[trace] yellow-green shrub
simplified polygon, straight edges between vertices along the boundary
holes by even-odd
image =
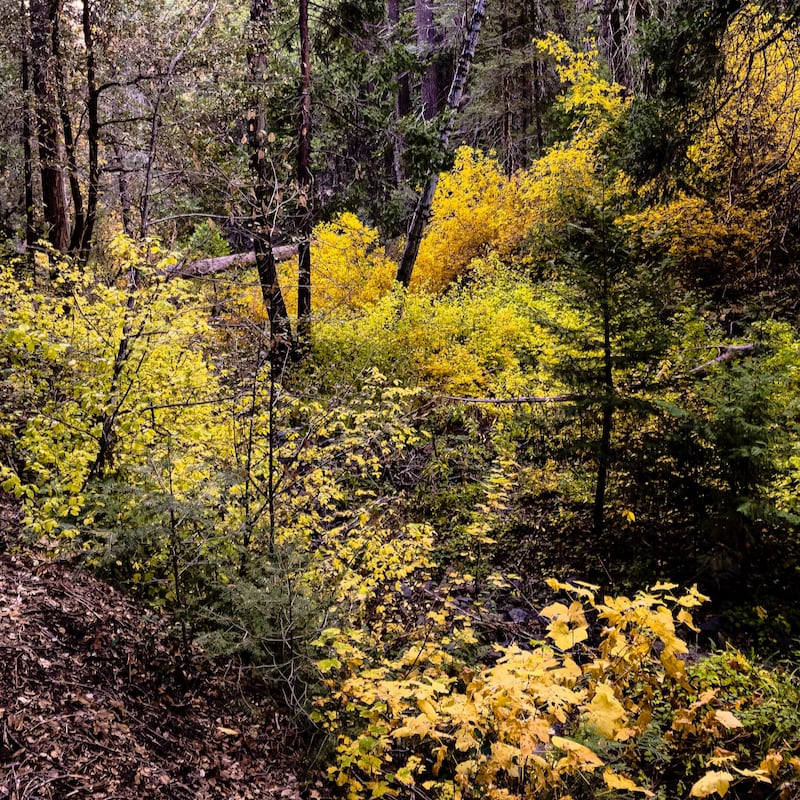
[[[414,786],[431,798],[587,798],[620,791],[648,797],[707,797],[737,783],[747,793],[755,781],[798,788],[791,741],[742,747],[746,704],[757,705],[760,697],[751,679],[740,693],[725,685],[726,672],[687,670],[687,645],[677,634],[678,625],[694,628],[690,610],[706,599],[695,589],[676,595],[672,584],[660,584],[633,597],[597,598],[594,586],[551,583],[570,597],[542,609],[549,641],[493,648],[496,658],[486,665],[464,657],[464,648],[475,641],[467,610],[441,594],[439,611],[422,617],[412,643],[387,656],[368,646],[364,634],[333,630],[325,632],[317,644],[332,655],[319,663],[331,694],[319,702],[314,718],[337,738],[337,761],[328,774],[350,799],[407,795]],[[732,652],[735,672],[747,661]],[[592,634],[588,618],[598,619]]]
[[[453,169],[440,176],[433,202],[430,221],[426,229],[412,277],[412,288],[421,288],[433,292],[441,292],[456,278],[464,274],[473,259],[497,247],[502,242],[507,250],[522,237],[518,222],[518,207],[512,184],[504,174],[495,158],[468,147],[462,147],[457,151]]]

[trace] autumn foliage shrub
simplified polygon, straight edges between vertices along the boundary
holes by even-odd
[[[495,250],[502,242],[506,251],[511,250],[513,243],[518,243],[522,235],[519,225],[519,210],[513,184],[503,173],[497,160],[493,157],[467,147],[462,147],[457,151],[453,170],[441,174],[434,198],[430,221],[422,241],[412,277],[412,288],[421,288],[434,293],[444,290],[457,278],[466,273],[472,260]]]
[[[347,309],[359,309],[377,301],[391,290],[397,267],[395,263],[387,257],[378,239],[378,231],[364,224],[354,213],[344,213],[331,222],[315,227],[312,248],[312,260],[314,267],[314,301],[316,310],[325,314],[338,314]]]
[[[754,726],[751,714],[763,704],[777,702],[780,690],[796,698],[799,690],[791,680],[774,681],[734,651],[695,666],[678,629],[694,630],[691,611],[705,599],[696,589],[674,595],[675,585],[659,584],[633,597],[598,597],[594,586],[551,583],[568,596],[542,609],[547,640],[492,647],[488,661],[464,656],[475,637],[470,610],[452,597],[439,595],[440,605],[422,617],[411,642],[386,651],[370,648],[364,632],[329,629],[316,642],[328,655],[318,663],[331,693],[318,701],[314,718],[337,739],[337,759],[328,774],[349,799],[405,795],[418,791],[431,798],[587,798],[599,796],[692,797],[722,796],[749,797],[755,783],[769,784],[782,797],[799,787],[800,762],[792,753],[798,742],[797,711],[787,713],[792,722],[769,723],[764,712]]]

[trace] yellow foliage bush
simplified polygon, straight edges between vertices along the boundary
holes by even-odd
[[[95,283],[91,272],[81,272],[66,262],[58,265],[59,281],[71,287],[68,297],[32,293],[4,269],[1,290],[3,296],[1,358],[10,366],[14,390],[30,407],[14,427],[18,463],[26,465],[21,476],[7,466],[0,467],[3,489],[35,499],[29,520],[33,531],[50,532],[61,526],[74,534],[91,527],[95,512],[87,498],[86,484],[97,453],[104,420],[113,426],[113,466],[129,470],[129,480],[150,468],[156,481],[167,480],[162,471],[169,462],[171,488],[179,496],[192,491],[208,477],[207,457],[220,451],[226,423],[197,401],[221,394],[214,368],[206,361],[201,347],[210,333],[206,317],[187,284],[161,282],[157,276],[176,259],[152,241],[140,245],[121,235],[109,242],[108,252],[116,261],[117,275],[137,270],[143,288],[132,290],[123,285]]]
[[[568,603],[555,602],[540,611],[549,622],[546,642],[495,647],[495,659],[484,665],[464,655],[476,640],[467,611],[446,592],[438,595],[439,611],[420,616],[416,630],[406,628],[403,638],[416,640],[387,655],[365,631],[327,630],[316,642],[324,657],[318,664],[331,694],[319,700],[313,718],[337,739],[337,759],[328,774],[350,800],[385,796],[404,797],[414,790],[439,799],[495,798],[509,800],[601,796],[619,791],[650,797],[684,796],[706,797],[726,786],[791,778],[791,747],[772,750],[771,763],[743,747],[738,758],[733,749],[743,730],[741,700],[733,698],[727,708],[721,676],[707,670],[696,681],[686,668],[687,644],[676,634],[679,624],[693,630],[692,610],[707,599],[695,589],[676,594],[674,584],[659,584],[632,597],[598,597],[593,585],[550,582],[551,587],[568,593]],[[671,758],[686,760],[677,777],[662,772]],[[590,613],[598,620],[595,646],[588,646]],[[670,794],[667,781],[678,781],[684,792]],[[713,768],[725,764],[725,777]]]
[[[412,288],[423,288],[432,292],[442,291],[456,278],[464,273],[473,259],[501,245],[508,252],[522,232],[518,222],[519,209],[512,182],[503,174],[499,164],[495,158],[468,147],[461,147],[457,152],[453,170],[441,175],[434,198],[430,220],[422,242],[412,278]]]
[[[766,214],[757,210],[747,210],[730,205],[723,199],[707,199],[682,193],[670,202],[650,207],[638,213],[625,216],[619,222],[629,230],[632,243],[644,253],[656,258],[667,253],[680,273],[685,277],[701,281],[735,280],[744,263],[749,263],[762,245],[769,222]]]
[[[386,256],[378,241],[378,231],[365,225],[353,213],[343,213],[332,222],[315,227],[312,246],[313,298],[315,311],[323,313],[337,313],[344,309],[359,309],[377,301],[391,290],[397,268],[397,264]]]
[[[743,7],[729,25],[722,44],[724,62],[720,75],[708,88],[707,98],[716,110],[687,151],[690,167],[689,176],[695,196],[683,194],[665,206],[644,212],[640,227],[650,230],[649,236],[662,237],[676,261],[701,278],[712,278],[725,285],[750,282],[764,273],[776,249],[785,248],[785,234],[794,227],[798,207],[796,187],[800,169],[800,85],[796,67],[800,54],[800,41],[795,30],[751,3]]]
[[[315,226],[312,239],[312,311],[315,316],[337,316],[361,309],[377,301],[391,291],[397,268],[396,263],[388,257],[379,241],[378,231],[365,224],[354,214],[348,212],[337,216],[333,221]],[[291,315],[297,308],[297,261],[295,257],[277,265],[279,280],[284,300]],[[260,287],[254,270],[249,272],[248,286],[241,302],[248,319],[262,322],[266,319]]]
[[[710,87],[710,93],[716,99],[718,110],[688,154],[698,170],[700,179],[712,186],[721,186],[733,205],[763,208],[781,207],[790,199],[786,193],[793,191],[800,168],[800,84],[796,67],[800,54],[800,42],[796,30],[753,4],[746,4],[729,25],[723,42],[724,68],[719,79]]]
[[[389,296],[343,326],[340,320],[321,320],[313,331],[315,351],[321,360],[338,359],[357,372],[372,363],[410,385],[422,384],[432,391],[502,397],[538,392],[557,393],[565,388],[553,370],[563,359],[563,346],[548,329],[549,320],[571,327],[581,325],[582,313],[565,305],[548,286],[535,287],[525,278],[504,267],[495,256],[474,261],[472,267],[482,278],[466,286],[453,287],[446,295],[440,296],[421,291]]]
[[[551,35],[537,43],[542,54],[553,59],[564,88],[560,101],[565,112],[574,118],[573,135],[569,142],[556,145],[529,169],[507,178],[494,157],[466,147],[457,150],[454,168],[440,177],[433,203],[430,222],[422,242],[412,279],[412,287],[439,293],[471,268],[472,261],[491,252],[506,260],[517,253],[532,229],[562,224],[568,219],[564,196],[600,201],[600,195],[611,190],[600,181],[602,138],[627,107],[622,88],[599,77],[597,51],[575,52],[559,36]]]

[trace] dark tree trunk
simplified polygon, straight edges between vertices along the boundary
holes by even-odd
[[[63,135],[65,156],[70,194],[72,202],[73,220],[69,249],[74,254],[79,250],[85,226],[85,214],[83,197],[79,175],[76,151],[76,143],[69,111],[69,100],[67,96],[67,85],[61,48],[60,14],[56,13],[52,19],[51,32],[52,67],[59,113]]]
[[[132,202],[124,149],[118,140],[115,139],[113,144],[116,162],[115,168],[118,174],[117,180],[119,197],[121,220],[124,233],[129,236],[133,236]]]
[[[255,259],[263,300],[270,324],[271,357],[274,364],[284,362],[293,345],[292,334],[287,308],[279,284],[272,244],[269,214],[271,173],[266,153],[267,137],[265,111],[258,94],[267,69],[267,48],[271,11],[271,0],[252,0],[250,17],[251,29],[251,39],[248,60],[251,88],[255,99],[247,115],[248,142],[251,149],[251,165],[255,178],[254,195],[253,230]]]
[[[66,186],[62,164],[62,145],[59,133],[59,117],[56,93],[54,89],[52,39],[54,22],[60,11],[60,0],[31,0],[29,5],[33,86],[37,110],[37,131],[42,193],[43,217],[48,229],[48,236],[51,243],[58,251],[68,252],[70,241]]]
[[[92,27],[90,0],[83,0],[82,23],[86,63],[87,107],[88,178],[86,213],[82,236],[79,243],[79,253],[82,260],[87,261],[90,252],[97,213],[99,193],[99,147],[100,127],[98,110],[99,90],[96,78],[94,43]],[[123,230],[130,226],[130,221],[125,226],[125,216],[123,212]]]
[[[309,331],[311,314],[311,254],[310,250],[313,221],[311,159],[311,113],[310,44],[308,20],[308,0],[299,0],[300,68],[300,120],[299,124],[297,169],[299,214],[298,289],[298,317],[297,330],[298,339],[303,345]]]
[[[536,152],[537,157],[541,157],[544,153],[545,146],[543,124],[543,110],[546,106],[544,100],[544,87],[543,74],[544,66],[541,60],[537,58],[534,62],[533,67],[533,109],[535,134]]]
[[[602,308],[603,324],[603,387],[601,434],[598,453],[597,475],[593,508],[593,532],[598,542],[604,533],[605,509],[605,499],[611,452],[611,437],[613,421],[614,399],[613,366],[611,344],[611,312],[609,307],[607,277],[605,275],[603,289],[605,296]]]
[[[417,45],[420,56],[426,64],[422,77],[421,94],[423,118],[427,120],[434,119],[440,111],[439,104],[439,83],[437,66],[434,59],[436,47],[436,33],[433,10],[433,0],[415,0],[415,14],[417,38]]]
[[[32,259],[32,252],[37,236],[35,228],[34,207],[33,168],[33,157],[31,141],[33,133],[31,104],[30,98],[29,30],[25,8],[25,0],[21,0],[22,12],[21,73],[23,102],[22,111],[22,134],[25,218],[25,245],[28,258]]]
[[[411,113],[411,92],[409,75],[407,71],[396,75],[395,118],[397,123]],[[392,175],[394,183],[398,187],[404,186],[406,177],[403,162],[405,147],[405,140],[399,128],[393,136],[392,145]],[[400,0],[387,0],[386,11],[388,22],[391,28],[393,39],[400,21]]]
[[[484,16],[485,0],[475,0],[471,21],[464,40],[447,100],[446,116],[442,122],[439,137],[439,146],[442,151],[447,148],[455,114],[461,102],[465,90]],[[430,173],[422,192],[419,197],[410,224],[407,239],[401,258],[396,279],[403,287],[408,287],[416,260],[424,231],[430,212],[439,176],[437,171]]]

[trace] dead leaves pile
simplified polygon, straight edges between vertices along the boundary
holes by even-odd
[[[237,675],[197,660],[189,670],[183,669],[164,620],[148,618],[142,608],[89,575],[29,553],[14,553],[11,548],[0,554],[0,798],[95,798],[99,800],[144,798],[249,800],[253,798],[299,798],[299,790],[285,746],[285,729],[273,707],[244,704]],[[9,545],[9,528],[13,523],[7,507],[0,509],[1,538]]]

